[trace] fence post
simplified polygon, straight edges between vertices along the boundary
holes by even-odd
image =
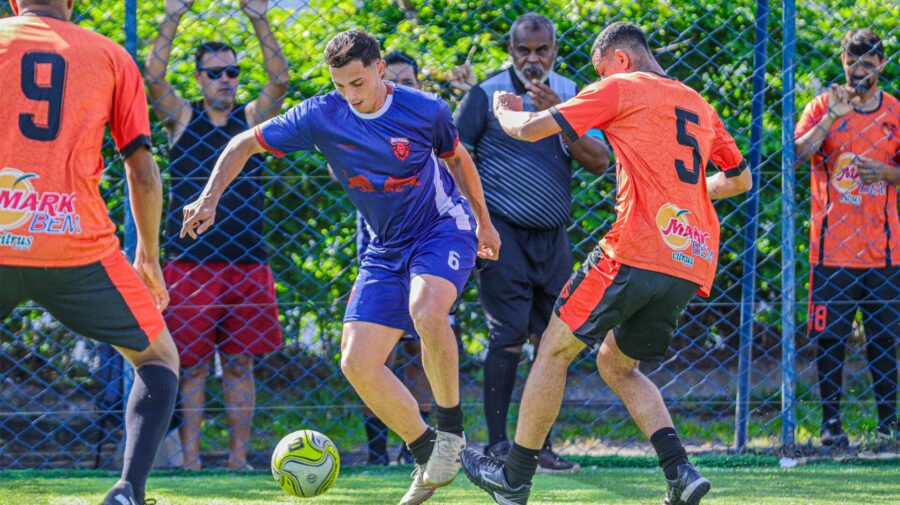
[[[737,389],[735,447],[738,452],[742,452],[746,449],[748,438],[750,379],[750,366],[752,358],[753,328],[755,289],[756,253],[763,124],[763,113],[766,83],[767,46],[769,9],[768,0],[758,0],[755,33],[752,112],[751,133],[751,144],[749,154],[749,168],[752,172],[753,184],[745,205],[744,251],[742,257],[742,281],[740,319],[740,340],[738,356],[738,378]]]
[[[782,98],[782,286],[783,301],[781,314],[782,324],[782,362],[782,443],[785,448],[793,445],[796,422],[795,403],[796,399],[795,372],[796,353],[795,344],[795,228],[794,224],[795,204],[795,158],[794,141],[795,89],[795,45],[796,39],[795,26],[796,8],[794,0],[784,0],[783,22],[782,79],[783,83]]]

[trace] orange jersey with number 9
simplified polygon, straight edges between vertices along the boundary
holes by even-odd
[[[617,195],[616,220],[600,244],[606,254],[620,263],[647,270],[665,273],[700,284],[700,294],[708,296],[714,278],[719,248],[719,221],[707,191],[706,172],[708,167],[717,167],[730,176],[738,176],[745,167],[742,156],[713,108],[696,91],[674,79],[648,71],[613,75],[587,87],[574,98],[550,110],[569,139],[580,137],[593,128],[601,129],[610,141],[616,156]]]
[[[55,267],[84,265],[102,260],[120,246],[99,189],[104,163],[100,156],[106,125],[124,157],[151,143],[147,104],[140,73],[135,63],[123,48],[106,38],[69,22],[45,16],[26,15],[0,19],[0,163],[0,265]]]

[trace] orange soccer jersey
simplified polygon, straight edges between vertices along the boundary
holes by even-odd
[[[101,156],[104,128],[107,124],[119,149],[126,157],[139,148],[150,145],[150,132],[146,98],[139,70],[125,50],[110,40],[71,23],[46,16],[18,16],[0,20],[0,171],[0,265],[59,267],[84,265],[102,260],[120,246],[98,187],[104,164]]]
[[[861,183],[856,164],[857,157],[864,156],[890,164],[900,163],[900,104],[897,99],[886,92],[881,92],[881,104],[875,111],[867,113],[854,111],[835,121],[819,149],[811,158],[811,199],[810,264],[834,267],[867,268],[883,268],[889,264],[896,266],[900,260],[900,223],[898,219],[896,185],[883,181],[870,184]],[[795,138],[799,138],[817,125],[828,112],[828,93],[823,93],[808,104],[795,128]]]
[[[603,129],[617,157],[617,183],[616,220],[599,245],[607,255],[622,264],[668,274],[700,284],[700,294],[708,297],[715,273],[719,246],[719,221],[708,195],[705,177],[707,167],[713,165],[725,171],[727,175],[738,175],[745,166],[742,156],[715,111],[697,92],[672,78],[648,72],[636,72],[610,76],[585,88],[580,95],[550,110],[568,138],[578,138],[592,128]]]

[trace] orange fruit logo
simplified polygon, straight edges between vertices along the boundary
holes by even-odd
[[[692,242],[692,228],[687,217],[690,211],[682,209],[671,203],[665,203],[658,211],[656,218],[656,223],[662,236],[663,241],[673,250],[683,250],[689,248]]]
[[[38,178],[37,174],[25,173],[13,168],[2,168],[0,172],[0,230],[10,230],[15,229],[26,223],[33,213],[32,206],[25,204],[29,197],[35,198],[34,189],[30,179]]]
[[[856,162],[857,156],[853,153],[848,152],[841,154],[834,165],[831,180],[832,184],[839,193],[844,194],[849,193],[859,187],[861,183]]]

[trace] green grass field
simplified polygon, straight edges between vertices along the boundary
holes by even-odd
[[[861,465],[822,464],[783,469],[772,465],[738,468],[700,465],[701,469],[714,485],[703,505],[871,505],[900,503],[900,462],[891,464]],[[278,488],[269,474],[260,472],[239,474],[210,471],[192,473],[158,472],[150,480],[148,497],[156,498],[159,505],[215,505],[336,504],[396,504],[408,486],[410,468],[392,467],[374,470],[357,467],[345,469],[334,487],[321,497],[310,500],[293,499]],[[576,475],[564,476],[539,475],[536,479],[531,504],[591,504],[630,505],[662,503],[662,478],[659,469],[634,467],[622,468],[587,467]],[[57,470],[48,472],[30,471],[0,471],[0,505],[97,505],[117,476],[106,472]],[[450,487],[438,491],[429,503],[478,505],[494,503],[461,475]]]

